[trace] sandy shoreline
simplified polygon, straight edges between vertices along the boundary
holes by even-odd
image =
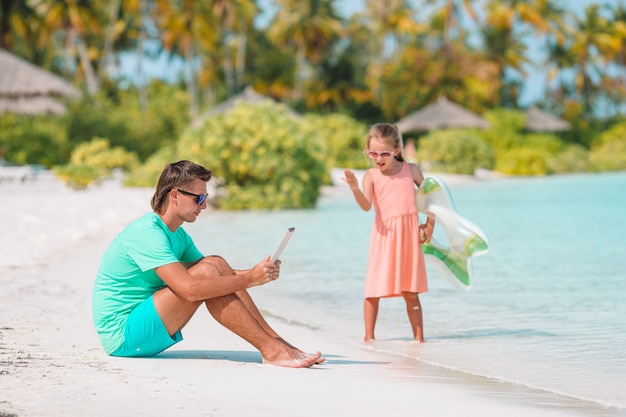
[[[157,415],[258,416],[382,415],[401,416],[415,414],[431,416],[544,416],[583,415],[574,409],[561,409],[549,405],[549,395],[437,368],[399,357],[378,353],[357,341],[316,329],[293,325],[272,316],[268,320],[285,338],[306,351],[321,350],[328,360],[325,364],[304,370],[294,370],[262,365],[254,348],[222,328],[201,309],[184,331],[185,340],[156,358],[144,359],[109,358],[101,349],[92,326],[90,304],[91,288],[101,255],[112,238],[128,223],[149,209],[150,189],[124,189],[114,182],[82,192],[71,191],[50,179],[22,185],[1,186],[0,219],[3,235],[3,249],[0,255],[0,281],[3,289],[0,304],[0,416],[153,416]],[[252,291],[262,310],[264,301]]]

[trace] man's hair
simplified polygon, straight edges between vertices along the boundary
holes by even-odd
[[[179,188],[183,188],[187,186],[197,179],[201,179],[205,182],[209,181],[212,175],[212,171],[190,161],[186,160],[182,160],[177,162],[166,165],[158,181],[155,192],[151,200],[152,209],[159,214],[163,214],[167,206],[167,195],[172,189]]]

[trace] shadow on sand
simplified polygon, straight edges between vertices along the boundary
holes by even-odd
[[[178,359],[223,360],[234,362],[255,363],[262,364],[262,359],[260,353],[256,351],[213,350],[169,350],[152,357],[156,359]],[[390,362],[384,361],[345,360],[341,355],[328,355],[324,354],[323,356],[326,360],[323,365],[331,364],[336,365],[385,365]]]

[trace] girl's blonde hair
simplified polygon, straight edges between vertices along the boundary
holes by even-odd
[[[385,123],[378,123],[371,126],[366,137],[365,152],[367,154],[371,140],[372,139],[378,139],[395,148],[400,150],[395,157],[395,159],[402,162],[406,161],[404,154],[404,149],[402,136],[399,130],[395,124]]]

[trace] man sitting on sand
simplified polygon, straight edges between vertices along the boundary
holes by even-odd
[[[263,363],[287,367],[309,367],[324,360],[319,353],[307,354],[286,342],[267,324],[247,292],[247,288],[265,284],[279,277],[280,261],[270,262],[269,256],[250,269],[236,271],[220,256],[203,257],[190,237],[181,226],[184,222],[194,222],[202,210],[206,209],[207,186],[213,172],[190,161],[180,161],[166,166],[159,179],[151,204],[153,210],[132,223],[117,236],[103,255],[93,290],[92,308],[95,327],[105,351],[112,356],[137,357],[153,356],[182,340],[181,330],[189,321],[200,305],[204,304],[217,321],[247,341],[261,352]]]

